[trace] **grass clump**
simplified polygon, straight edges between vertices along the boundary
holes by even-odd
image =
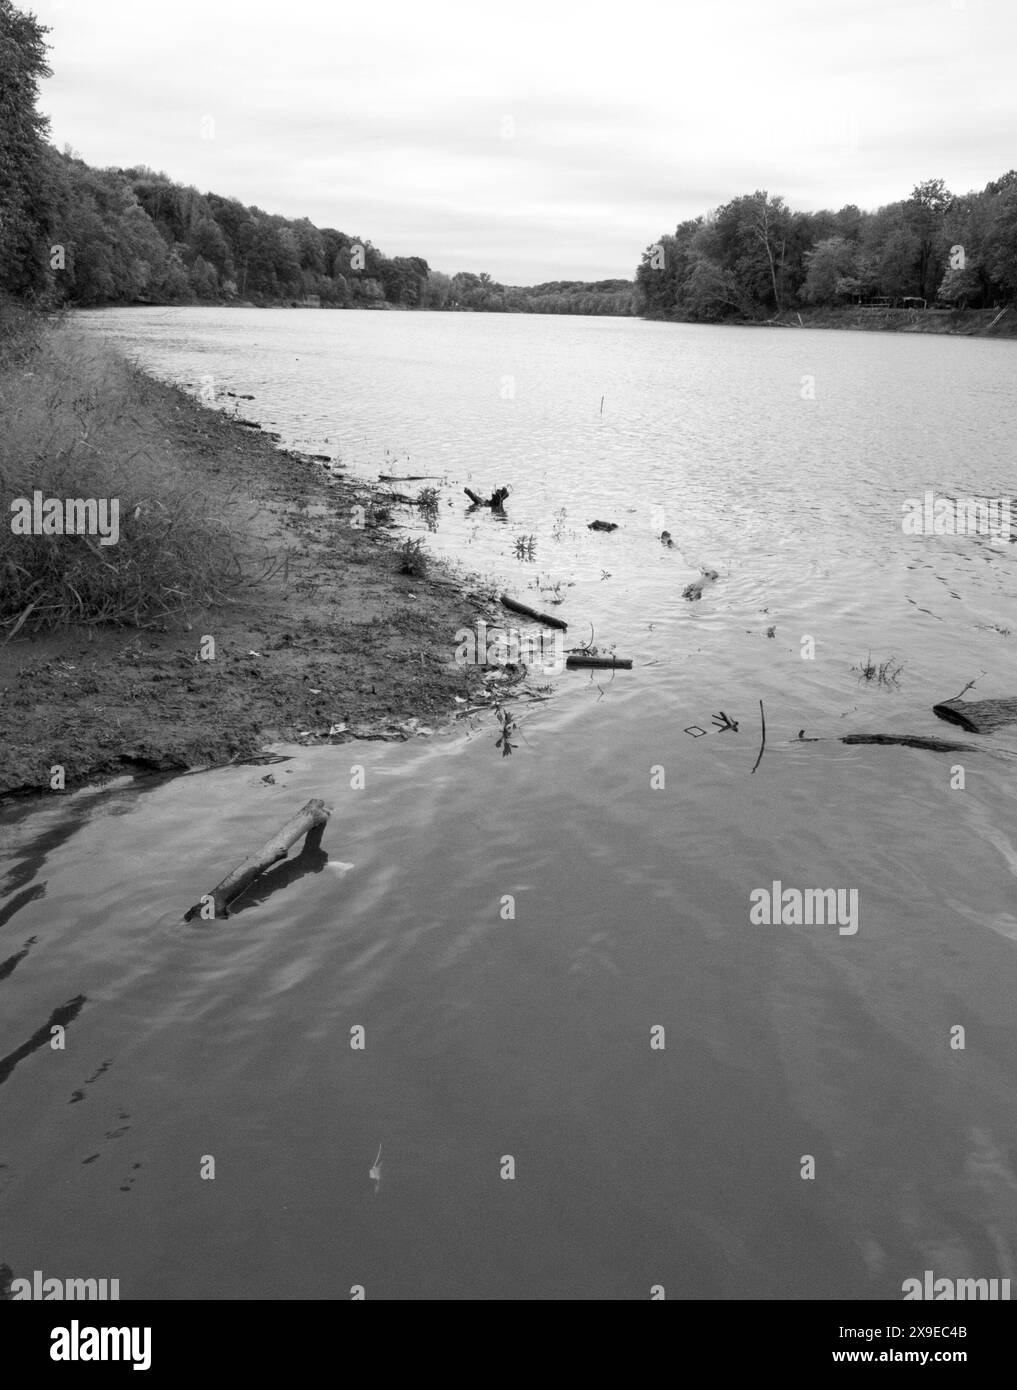
[[[429,558],[420,539],[413,540],[407,539],[398,550],[398,573],[418,578],[425,578],[428,572]]]
[[[887,688],[896,688],[900,682],[904,667],[892,657],[886,661],[878,664],[872,660],[871,651],[864,662],[852,669],[859,674],[859,679],[871,683]]]
[[[174,614],[223,601],[243,578],[234,537],[222,516],[222,496],[212,503],[199,467],[170,449],[154,384],[99,342],[64,331],[51,332],[27,311],[5,311],[0,322],[0,411],[5,425],[0,437],[0,643],[19,632],[52,629],[72,624],[105,624],[151,628]],[[39,493],[44,500],[90,499],[107,502],[107,516],[117,515],[117,540],[105,546],[95,534],[16,534],[12,529],[12,506]]]

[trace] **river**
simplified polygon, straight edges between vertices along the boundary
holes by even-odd
[[[967,736],[930,713],[975,678],[970,698],[1017,694],[1017,548],[983,535],[905,534],[906,499],[1013,494],[1014,344],[933,336],[690,326],[596,318],[140,308],[78,315],[165,379],[253,396],[240,413],[353,473],[437,475],[441,499],[436,530],[409,513],[398,518],[435,553],[563,616],[573,639],[633,659],[633,670],[551,675],[552,699],[516,707],[511,757],[488,718],[402,745],[368,742],[285,752],[272,787],[250,766],[106,787],[2,813],[0,1071],[0,1258],[18,1274],[120,1278],[122,1298],[339,1298],[500,1299],[765,1298],[897,1298],[910,1276],[1017,1277],[1017,940],[1014,763],[1017,729]],[[166,922],[311,795],[334,804],[320,869],[211,930]],[[857,919],[802,925],[752,922],[749,896],[773,885],[857,891]],[[972,753],[840,743],[842,734],[879,732],[961,739]],[[464,485],[485,493],[509,484],[507,520],[467,509]],[[66,1048],[49,1047],[49,1021],[66,1004]],[[704,567],[718,574],[696,603],[681,596]]]

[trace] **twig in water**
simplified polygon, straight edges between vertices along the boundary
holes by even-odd
[[[761,698],[759,702],[761,715],[762,736],[760,750],[752,770],[752,775],[756,771],[759,765],[765,749],[766,737],[765,712]]]
[[[964,694],[976,684],[978,677],[968,682],[958,694],[950,698],[950,701],[960,700]],[[982,671],[979,674],[979,676],[986,674]]]

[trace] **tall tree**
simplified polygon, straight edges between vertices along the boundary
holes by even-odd
[[[47,286],[49,250],[46,240],[48,229],[43,197],[44,153],[48,124],[37,108],[39,80],[51,74],[46,59],[45,29],[35,17],[16,10],[10,0],[0,0],[0,287],[16,296],[35,296]]]

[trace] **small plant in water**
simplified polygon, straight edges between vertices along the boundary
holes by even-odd
[[[572,586],[572,581],[563,580],[552,580],[549,576],[545,581],[538,578],[536,586],[539,592],[544,599],[552,604],[557,605],[561,604],[567,596],[567,589]]]
[[[399,549],[398,553],[399,559],[398,572],[418,578],[422,578],[426,576],[428,569],[428,557],[421,540],[411,540],[407,539]]]
[[[515,547],[515,554],[517,558],[532,561],[535,559],[536,542],[536,536],[532,534],[517,536],[514,543]]]
[[[415,504],[421,511],[428,512],[436,512],[439,505],[439,490],[434,487],[425,487],[420,489]]]
[[[859,679],[888,688],[896,688],[899,684],[903,670],[903,663],[896,662],[893,657],[878,665],[873,661],[870,652],[864,663],[851,669],[859,673]]]
[[[512,744],[509,737],[516,729],[516,724],[511,714],[506,708],[500,706],[496,707],[496,715],[501,729],[501,733],[496,743],[496,748],[501,750],[503,757],[509,756],[517,745]]]

